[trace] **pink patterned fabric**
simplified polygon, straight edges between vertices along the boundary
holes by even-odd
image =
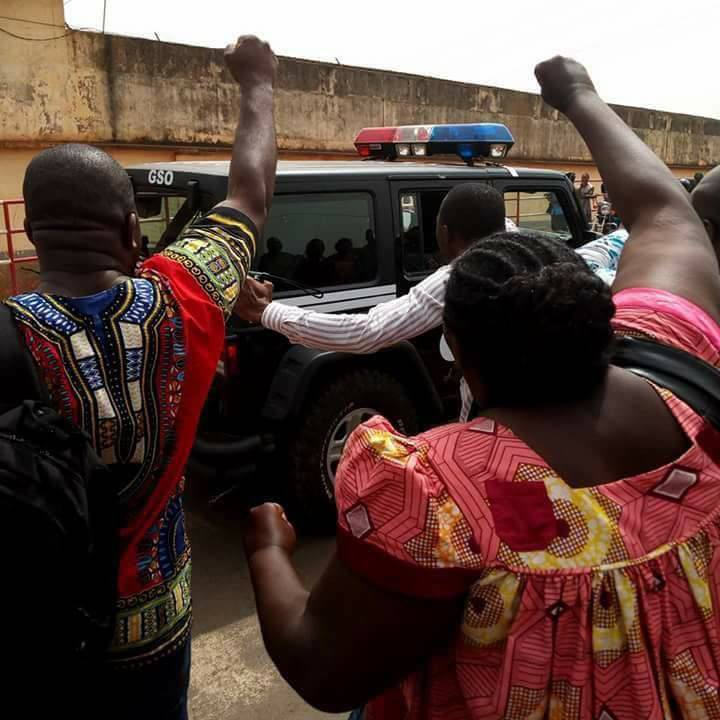
[[[338,546],[341,559],[357,574],[389,590],[422,597],[464,596],[464,614],[451,643],[395,688],[368,704],[367,720],[528,718],[601,719],[720,718],[720,629],[716,615],[720,602],[720,471],[708,454],[720,447],[718,434],[668,391],[658,391],[691,440],[691,448],[676,462],[638,476],[591,488],[572,489],[506,427],[482,418],[470,424],[441,427],[410,439],[397,433],[384,418],[375,418],[356,430],[349,442],[339,470],[336,490],[339,513]],[[677,310],[685,301],[642,307],[634,296],[632,304],[619,297],[617,330],[647,334],[695,352],[717,364],[715,343]]]
[[[613,297],[616,307],[615,328],[619,334],[645,335],[664,343],[678,347],[692,353],[716,366],[720,366],[720,328],[714,320],[695,304],[685,299],[665,291],[642,288],[632,288],[620,292]]]

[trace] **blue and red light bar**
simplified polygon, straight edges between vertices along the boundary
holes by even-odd
[[[474,158],[497,160],[505,158],[515,139],[505,125],[496,123],[473,123],[469,124],[418,125],[366,128],[360,131],[355,140],[355,146],[360,156],[388,159],[415,157],[424,157],[434,155],[457,155],[470,164]]]

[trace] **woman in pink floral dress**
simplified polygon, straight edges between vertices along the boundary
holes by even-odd
[[[614,295],[566,249],[531,234],[499,234],[476,244],[455,262],[446,295],[445,336],[483,414],[471,423],[440,427],[409,439],[378,417],[360,427],[348,443],[337,481],[338,545],[327,571],[308,594],[290,562],[295,535],[277,505],[254,509],[245,541],[266,645],[281,673],[299,693],[318,708],[340,710],[363,706],[367,719],[413,719],[547,718],[612,720],[720,717],[720,574],[720,437],[714,428],[667,391],[608,363],[614,334],[645,335],[719,365],[720,272],[711,245],[686,193],[665,167],[599,98],[584,67],[557,57],[536,69],[546,101],[567,116],[586,140],[631,233],[613,286]]]

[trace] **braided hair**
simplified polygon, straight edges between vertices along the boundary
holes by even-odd
[[[589,395],[607,373],[612,335],[611,320],[615,311],[609,287],[592,273],[576,253],[556,240],[523,231],[511,233],[499,233],[474,244],[455,262],[447,285],[444,316],[445,325],[456,338],[465,364],[471,364],[488,389],[490,406],[527,406],[578,400]]]

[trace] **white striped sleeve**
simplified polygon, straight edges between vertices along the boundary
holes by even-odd
[[[313,348],[363,354],[372,353],[382,348],[417,336],[442,324],[445,290],[450,271],[449,266],[443,266],[409,291],[405,296],[374,306],[367,314],[342,314],[320,313],[298,307],[284,305],[279,302],[272,302],[263,313],[262,325],[286,336],[291,342]]]

